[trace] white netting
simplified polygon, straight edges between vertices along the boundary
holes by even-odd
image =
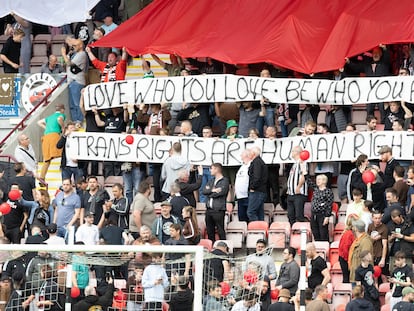
[[[98,294],[104,294],[108,286],[107,282],[109,275],[114,280],[115,294],[107,305],[109,309],[134,311],[139,310],[167,310],[169,304],[185,301],[186,296],[194,294],[194,310],[201,310],[201,304],[207,310],[230,310],[237,301],[248,300],[253,304],[258,302],[262,288],[264,272],[259,262],[252,261],[246,266],[246,257],[217,256],[205,251],[197,254],[194,248],[182,247],[150,246],[118,247],[122,252],[96,250],[86,246],[66,246],[67,250],[55,249],[48,245],[14,245],[21,248],[28,247],[42,251],[31,260],[27,267],[25,284],[21,286],[21,296],[12,297],[9,301],[7,311],[15,309],[33,294],[32,310],[37,309],[40,300],[47,301],[43,309],[41,304],[39,310],[63,310],[65,301],[73,308],[78,299],[70,298],[70,275],[75,271],[78,285],[82,295],[89,293],[90,287],[96,287]],[[10,245],[0,245],[0,258],[5,267],[29,254],[1,249]],[[150,290],[155,284],[159,290]],[[87,283],[82,279],[87,278]],[[72,288],[72,292],[77,290]],[[85,288],[86,283],[89,287]]]

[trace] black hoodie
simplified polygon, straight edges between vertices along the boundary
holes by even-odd
[[[352,300],[346,307],[346,311],[361,311],[359,310],[368,311],[375,311],[373,306],[372,303],[365,299],[361,298],[359,298]]]
[[[172,296],[170,303],[170,311],[192,311],[193,309],[193,303],[194,295],[190,288],[186,288],[185,290],[181,290],[176,293],[176,294]]]

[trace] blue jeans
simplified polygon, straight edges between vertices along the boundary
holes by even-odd
[[[247,198],[243,198],[241,199],[237,199],[237,203],[238,219],[239,221],[243,221],[247,222],[248,220],[247,212],[249,199]]]
[[[280,122],[279,120],[281,131],[282,137],[288,137],[289,134],[288,127],[285,123],[285,120],[281,120]]]
[[[275,124],[275,112],[274,108],[272,108],[268,107],[267,109],[266,107],[266,115],[264,116],[259,116],[256,122],[256,126],[259,132],[259,137],[264,137],[264,133],[263,129],[265,124],[267,127],[276,125]]]
[[[84,118],[84,117],[80,109],[80,105],[81,91],[85,86],[75,81],[72,81],[69,85],[69,103],[71,118],[74,122],[78,121],[82,122]]]
[[[124,183],[124,187],[125,195],[128,200],[128,204],[131,204],[135,195],[138,191],[138,187],[142,179],[142,173],[140,167],[134,167],[129,171],[123,171],[122,174],[123,179]]]
[[[256,191],[254,192],[249,192],[248,201],[247,214],[248,220],[249,222],[258,220],[263,221],[264,219],[264,202],[266,198],[266,193]]]
[[[66,228],[64,227],[58,227],[57,232],[57,236],[64,238],[66,240],[67,240],[67,236],[68,232]]]
[[[77,182],[77,180],[83,176],[83,172],[77,167],[69,167],[67,166],[63,168],[61,173],[62,177],[62,180],[67,179],[71,179],[73,175],[74,178],[74,181]]]
[[[201,186],[199,192],[199,198],[200,202],[205,203],[206,203],[208,198],[202,193],[202,192],[204,188],[207,183],[211,178],[210,168],[208,167],[203,167],[203,173]]]

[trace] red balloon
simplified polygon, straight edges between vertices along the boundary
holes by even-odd
[[[127,299],[127,295],[121,290],[119,290],[115,292],[113,298],[117,301],[123,301]]]
[[[133,144],[134,140],[134,137],[131,135],[127,135],[125,139],[126,143],[129,144]]]
[[[246,271],[244,274],[244,279],[247,283],[251,284],[255,284],[257,282],[258,278],[257,273],[253,271]]]
[[[72,298],[76,298],[79,297],[80,293],[80,289],[77,287],[72,287],[71,290],[71,296]]]
[[[370,170],[365,170],[362,174],[362,179],[365,184],[372,183],[375,181],[375,177],[374,173]]]
[[[276,289],[272,289],[270,293],[270,295],[272,300],[277,300],[279,295],[279,290],[275,288]]]
[[[12,190],[11,189],[8,195],[9,199],[13,201],[19,200],[21,196],[21,194],[19,190],[15,189]]]
[[[226,282],[221,282],[220,284],[221,288],[221,292],[222,296],[226,296],[230,293],[230,289],[231,289],[229,284]]]
[[[10,204],[9,204],[5,202],[0,205],[0,212],[2,215],[6,215],[6,214],[10,213],[11,209],[11,208]]]
[[[374,266],[374,277],[377,278],[381,276],[382,272],[382,271],[381,267],[377,266]]]
[[[309,151],[305,150],[302,150],[300,153],[300,159],[303,161],[305,161],[309,159],[310,158],[310,154]]]

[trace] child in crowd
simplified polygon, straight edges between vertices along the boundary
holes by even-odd
[[[351,201],[348,205],[346,213],[346,223],[349,216],[349,215],[354,214],[358,216],[358,219],[360,219],[364,206],[363,194],[361,190],[355,187],[352,191],[352,195],[353,201]]]
[[[370,200],[365,200],[364,202],[363,209],[361,213],[360,219],[365,223],[365,231],[367,231],[368,227],[372,222],[372,214],[371,214],[373,206],[373,202]]]
[[[355,274],[355,278],[357,285],[362,285],[364,290],[364,298],[372,303],[376,311],[380,311],[379,293],[378,289],[377,289],[373,275],[374,275],[374,269],[371,263],[373,260],[372,255],[369,251],[365,250],[360,253],[361,265],[356,269]]]
[[[142,310],[142,303],[144,299],[143,295],[142,278],[143,277],[144,265],[141,263],[136,263],[134,266],[133,274],[128,277],[127,284],[128,293],[127,306],[127,310],[137,311]]]
[[[396,251],[394,258],[394,268],[391,274],[389,281],[392,287],[392,296],[390,299],[390,310],[393,310],[393,306],[397,303],[402,300],[402,289],[407,286],[411,286],[411,280],[413,279],[412,274],[413,274],[412,267],[409,267],[406,262],[406,254],[402,251]]]
[[[203,310],[206,311],[214,310],[215,311],[224,311],[226,310],[221,301],[220,302],[221,296],[221,287],[219,283],[215,281],[211,281],[208,285],[208,294],[204,302],[204,306]]]

